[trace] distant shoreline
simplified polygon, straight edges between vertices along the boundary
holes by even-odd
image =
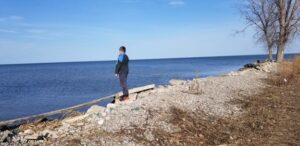
[[[133,59],[130,61],[139,61],[156,60],[164,60],[181,59],[186,59],[203,58],[209,58],[230,57],[236,57],[253,56],[266,56],[267,59],[267,54],[251,54],[249,55],[234,55],[216,56],[211,56],[193,57],[188,57],[170,58],[158,58],[140,59]],[[2,66],[7,66],[24,65],[35,65],[52,64],[60,64],[77,63],[89,63],[106,62],[113,62],[116,60],[100,60],[98,61],[73,61],[59,62],[61,61],[55,62],[48,62],[30,63],[18,63],[0,64],[0,68]],[[300,51],[299,53],[289,53],[285,54],[285,56],[290,55],[300,55]],[[277,55],[273,54],[274,57]]]

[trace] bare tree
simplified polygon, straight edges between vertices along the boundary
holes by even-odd
[[[276,43],[276,14],[275,16],[276,6],[274,2],[273,1],[275,0],[247,0],[245,6],[241,10],[242,15],[244,16],[247,22],[247,26],[246,28],[250,26],[253,26],[257,29],[256,34],[258,37],[258,41],[259,41],[266,45],[268,49],[269,59],[269,60],[273,60],[272,54],[273,56],[273,48]]]
[[[283,61],[284,57],[284,51],[286,47],[287,43],[288,43],[293,40],[299,31],[300,27],[300,0],[274,0],[275,5],[276,3],[277,11],[277,20],[279,25],[278,32],[277,53],[277,61]]]

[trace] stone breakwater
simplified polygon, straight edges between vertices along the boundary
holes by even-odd
[[[155,89],[136,94],[131,94],[129,102],[116,102],[116,104],[108,104],[106,108],[95,105],[90,108],[86,113],[73,117],[62,120],[58,120],[40,123],[32,123],[21,126],[13,130],[8,130],[0,133],[0,141],[1,145],[86,145],[142,145],[131,137],[125,134],[120,134],[129,129],[142,129],[140,134],[144,137],[146,141],[153,141],[157,140],[153,133],[157,129],[169,133],[180,132],[181,128],[167,121],[171,119],[170,109],[173,107],[186,111],[194,112],[195,111],[200,111],[207,115],[219,118],[238,116],[244,112],[239,106],[229,102],[235,99],[242,98],[246,96],[257,94],[266,85],[262,80],[267,78],[269,72],[275,72],[277,67],[276,63],[267,63],[260,64],[254,68],[245,69],[220,76],[203,78],[196,78],[192,80],[171,80],[169,85],[156,87]]]

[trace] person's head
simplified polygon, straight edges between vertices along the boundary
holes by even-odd
[[[119,49],[119,53],[122,54],[120,53],[125,53],[126,51],[126,47],[125,46],[121,46]]]

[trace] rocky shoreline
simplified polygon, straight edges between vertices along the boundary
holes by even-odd
[[[182,128],[171,122],[172,118],[172,113],[174,108],[189,112],[199,112],[203,113],[203,118],[213,117],[216,119],[220,119],[228,117],[238,117],[244,112],[240,106],[231,102],[232,100],[241,98],[259,93],[267,84],[262,80],[266,79],[271,72],[276,72],[278,64],[269,62],[259,64],[253,68],[249,68],[216,77],[196,78],[192,80],[171,80],[169,85],[165,86],[160,86],[152,90],[130,95],[130,100],[128,103],[118,102],[115,104],[108,104],[106,108],[94,105],[85,113],[77,116],[64,119],[38,123],[29,123],[12,130],[8,130],[0,132],[0,145],[111,145],[115,146],[122,145],[145,145],[144,141],[148,143],[161,140],[157,136],[152,133],[155,131],[162,131],[165,133],[172,133],[181,132]],[[143,139],[138,141],[129,134],[133,131],[140,135]],[[206,138],[202,135],[195,135],[199,140]]]

